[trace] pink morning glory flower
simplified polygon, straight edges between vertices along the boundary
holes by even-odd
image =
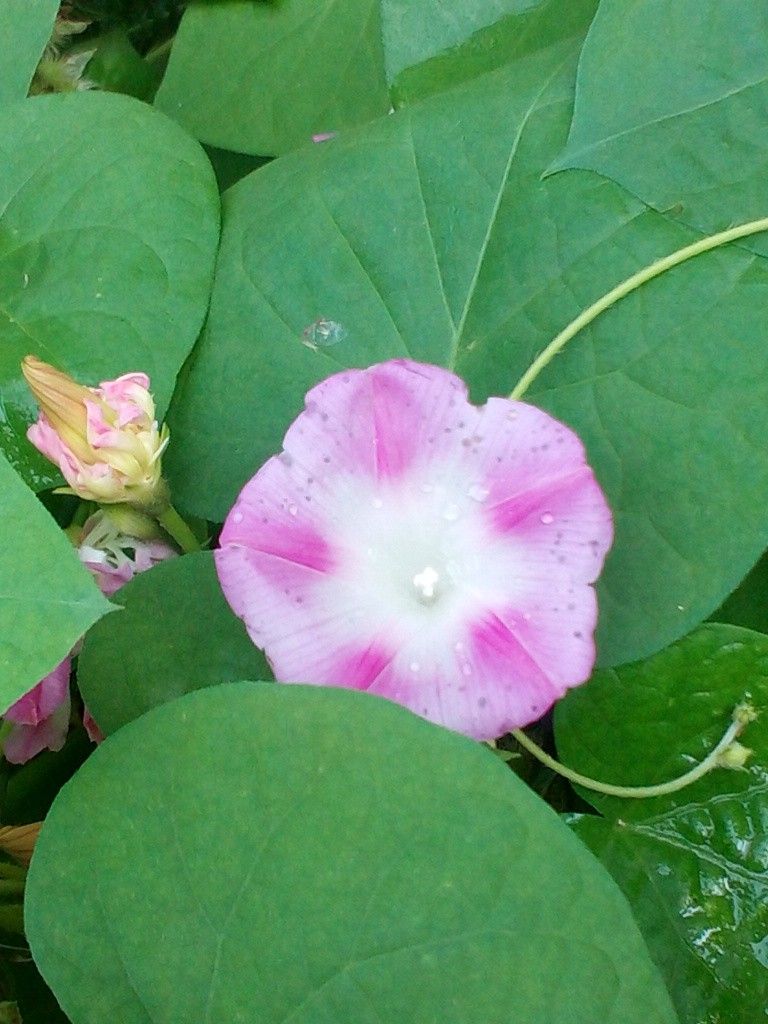
[[[244,487],[224,526],[215,560],[224,593],[257,645],[263,647],[280,681],[352,687],[388,698],[437,723],[479,739],[490,739],[539,718],[566,690],[588,679],[595,659],[596,598],[593,586],[612,540],[612,515],[576,434],[545,412],[523,403],[495,397],[479,408],[469,403],[464,382],[444,369],[402,359],[329,377],[308,393],[305,408],[288,430],[281,455],[271,458]]]
[[[6,722],[2,753],[11,764],[23,764],[46,748],[56,752],[63,747],[68,731],[70,712],[69,680],[71,664],[67,657],[48,675],[10,707],[3,716]]]

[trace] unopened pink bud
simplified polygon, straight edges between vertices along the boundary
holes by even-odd
[[[167,502],[166,488],[161,475],[161,455],[168,441],[168,429],[158,427],[148,377],[142,373],[130,373],[92,388],[84,387],[62,372],[32,356],[26,356],[22,363],[23,374],[41,409],[38,420],[30,426],[27,435],[30,441],[61,470],[72,492],[84,499],[104,503],[125,503],[148,509],[163,508]]]

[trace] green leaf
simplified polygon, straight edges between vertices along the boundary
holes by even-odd
[[[51,36],[59,8],[59,0],[36,0],[32,3],[27,0],[0,0],[0,39],[2,43],[0,50],[0,107],[26,97],[37,65]]]
[[[547,806],[480,745],[430,725],[383,699],[336,689],[239,683],[203,690],[154,710],[107,740],[60,795],[44,825],[28,877],[25,925],[35,961],[74,1024],[212,1021],[401,1023],[408,1020],[466,1024],[673,1024],[675,1017],[623,899],[603,871]]]
[[[156,103],[202,140],[215,146],[255,154],[281,154],[309,140],[313,133],[333,131],[370,120],[389,109],[388,85],[400,71],[457,44],[505,14],[531,6],[532,0],[468,0],[448,6],[441,0],[283,0],[279,4],[253,3],[192,4],[184,15]]]
[[[568,167],[591,168],[621,183],[644,201],[707,233],[767,215],[765,178],[768,167],[768,145],[764,129],[768,108],[768,8],[762,0],[743,0],[727,5],[717,0],[636,0],[630,6],[623,0],[602,0],[582,53],[578,75],[574,114],[567,145],[552,166],[553,171]],[[768,251],[764,235],[741,243],[765,255]]]
[[[55,667],[93,623],[111,609],[109,602],[101,595],[87,570],[80,563],[68,539],[0,453],[0,614],[0,711],[4,711]]]
[[[167,118],[131,98],[94,92],[38,97],[0,112],[0,296],[0,447],[36,490],[60,479],[23,436],[37,409],[20,373],[20,360],[30,352],[90,384],[138,369],[150,374],[160,417],[164,414],[180,368],[196,338],[206,310],[218,234],[218,194],[212,170],[200,147]]]
[[[171,412],[177,443],[167,462],[179,500],[191,511],[220,521],[244,483],[277,448],[309,385],[340,369],[405,355],[451,367],[468,380],[475,400],[509,392],[535,356],[560,329],[624,278],[692,240],[691,232],[647,209],[624,190],[594,173],[573,171],[541,180],[541,172],[564,142],[570,119],[579,36],[525,56],[498,71],[398,112],[354,134],[275,161],[239,183],[225,195],[223,235],[209,317],[188,376]],[[646,285],[583,331],[547,368],[527,396],[578,430],[615,513],[616,540],[600,585],[599,657],[607,665],[651,654],[698,624],[731,592],[765,547],[768,468],[759,444],[768,426],[768,274],[764,263],[733,246],[699,257]],[[308,349],[304,332],[321,317],[343,326],[343,339],[331,347]]]
[[[645,662],[595,674],[587,686],[571,692],[557,707],[556,734],[562,761],[593,778],[621,784],[654,784],[680,775],[709,753],[729,724],[732,711],[748,691],[762,716],[748,727],[741,741],[754,751],[744,770],[718,769],[678,793],[652,799],[625,800],[581,789],[582,795],[602,811],[609,820],[581,817],[573,824],[577,832],[613,874],[630,901],[657,964],[661,967],[683,1023],[706,1021],[758,1021],[768,1009],[768,765],[768,637],[733,626],[709,624]]]
[[[246,678],[272,678],[263,654],[252,644],[241,621],[234,615],[222,594],[210,551],[166,561],[133,579],[118,591],[113,600],[124,608],[124,613],[106,618],[88,633],[79,661],[78,683],[88,708],[103,731],[108,734],[157,705],[199,688]]]

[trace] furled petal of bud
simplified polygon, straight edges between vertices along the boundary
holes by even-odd
[[[41,409],[37,422],[31,425],[27,434],[30,441],[61,470],[71,490],[82,498],[103,503],[125,503],[151,510],[162,509],[167,503],[166,487],[161,475],[161,456],[168,440],[168,429],[158,427],[148,377],[142,373],[130,373],[92,388],[80,385],[66,374],[32,356],[26,356],[22,363],[23,374]]]

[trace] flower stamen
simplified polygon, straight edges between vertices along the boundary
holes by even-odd
[[[417,599],[421,604],[428,605],[433,605],[439,596],[438,589],[438,585],[440,582],[440,575],[433,567],[428,565],[420,572],[415,575],[411,581],[416,592]]]

